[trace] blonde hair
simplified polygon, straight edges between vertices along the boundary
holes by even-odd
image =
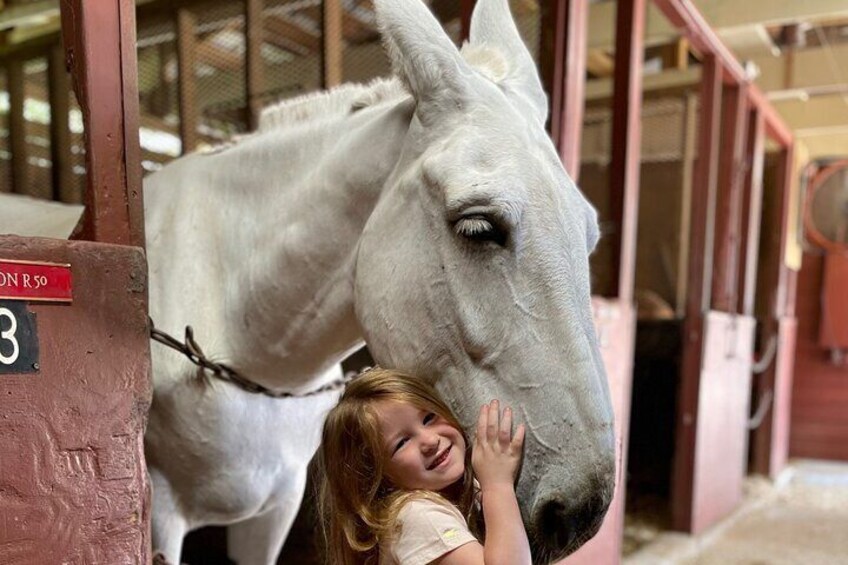
[[[376,367],[365,371],[348,385],[337,406],[330,411],[324,425],[318,461],[321,472],[319,487],[319,509],[326,552],[326,561],[334,565],[369,565],[378,563],[379,542],[393,532],[400,508],[411,498],[418,497],[456,505],[475,530],[479,519],[474,502],[474,486],[470,445],[458,421],[436,391],[424,381],[393,370]],[[437,414],[462,433],[466,445],[464,477],[441,493],[422,491],[405,491],[396,487],[385,475],[383,464],[385,456],[374,404],[383,400],[404,402]]]

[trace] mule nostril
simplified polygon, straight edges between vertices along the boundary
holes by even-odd
[[[571,507],[559,500],[550,500],[543,505],[538,515],[538,530],[544,550],[551,555],[562,557],[571,553],[586,541],[596,534],[602,523],[609,501],[606,496],[596,495],[583,499],[579,505]]]

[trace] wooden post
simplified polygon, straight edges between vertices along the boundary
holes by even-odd
[[[188,154],[196,148],[198,140],[197,130],[199,122],[199,116],[196,92],[196,78],[195,74],[196,62],[196,37],[195,33],[196,19],[190,7],[178,7],[176,13],[178,73],[178,91],[180,122],[180,135],[182,143],[182,154]]]
[[[702,76],[699,139],[699,155],[693,185],[689,261],[687,269],[688,289],[683,335],[683,354],[675,440],[676,446],[672,478],[672,524],[676,530],[691,531],[693,520],[694,475],[704,322],[704,317],[709,305],[712,253],[712,235],[718,167],[722,66],[715,55],[709,54],[704,57]]]
[[[245,35],[246,49],[245,53],[246,61],[246,76],[247,122],[250,130],[257,130],[260,114],[263,106],[264,76],[264,63],[262,55],[262,49],[264,34],[263,0],[245,0]]]
[[[83,236],[96,241],[144,247],[144,232],[141,181],[135,23],[135,6],[133,0],[104,0],[94,3],[81,0],[61,0],[63,36],[67,55],[75,76],[74,86],[85,122],[87,184]]]
[[[57,45],[50,49],[48,62],[49,84],[49,97],[51,113],[50,126],[50,145],[52,166],[51,170],[53,187],[53,200],[71,203],[78,202],[81,195],[76,194],[70,152],[72,143],[69,126],[70,100],[71,81],[66,69],[64,50],[61,45]]]
[[[341,84],[343,80],[343,8],[340,0],[324,0],[323,5],[323,88],[328,89]]]
[[[24,62],[20,59],[11,59],[7,67],[7,86],[9,94],[9,112],[8,116],[9,138],[9,147],[11,155],[11,181],[12,191],[23,194],[29,194],[28,177],[28,153],[26,139],[26,124],[24,116],[25,92],[25,85]]]

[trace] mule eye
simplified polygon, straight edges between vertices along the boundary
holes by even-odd
[[[454,229],[458,235],[467,239],[480,242],[492,242],[500,246],[506,245],[507,236],[506,231],[486,217],[478,215],[473,215],[461,218],[456,223]]]

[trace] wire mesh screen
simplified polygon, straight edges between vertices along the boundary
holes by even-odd
[[[518,28],[519,32],[534,60],[538,65],[539,59],[539,54],[541,27],[541,14],[538,0],[510,0],[510,7]]]
[[[391,76],[391,64],[382,47],[382,43],[377,29],[376,18],[372,0],[363,2],[348,2],[343,30],[345,44],[343,54],[343,78],[345,82],[367,82],[378,77]]]
[[[66,187],[60,187],[60,191],[63,201],[70,203],[83,203],[86,181],[85,142],[84,135],[84,120],[75,93],[71,90],[68,94],[70,102],[69,107],[69,113],[70,147],[66,150],[60,147],[58,151],[68,151],[69,166],[71,170],[70,179],[70,185]]]
[[[175,22],[168,18],[157,18],[152,20],[138,22],[137,41],[138,81],[140,117],[140,142],[142,153],[142,167],[145,173],[157,170],[166,162],[180,155],[181,143],[178,130],[179,119],[178,96],[178,70]]]
[[[50,138],[50,107],[48,102],[47,61],[43,56],[26,62],[23,66],[24,94],[24,137],[26,160],[23,183],[17,180],[15,189],[19,193],[41,198],[51,199],[53,195],[51,169]]]
[[[245,47],[244,24],[244,2],[228,0],[223,2],[205,3],[202,9],[194,9],[196,25],[194,32],[194,73],[196,101],[199,113],[198,130],[211,138],[224,139],[235,133],[246,131],[248,126],[246,111],[246,92],[244,76]]]
[[[641,156],[636,278],[636,294],[655,306],[655,317],[672,316],[678,301],[678,285],[684,186],[691,172],[691,162],[696,156],[696,147],[692,146],[687,153],[687,139],[691,140],[696,126],[697,100],[681,96],[645,98],[641,111]],[[585,113],[582,146],[581,187],[599,212],[602,232],[609,236],[615,236],[609,192],[612,133],[612,109],[609,104],[588,106]],[[604,237],[591,258],[594,289],[599,294],[613,293],[617,281],[611,280],[611,267],[613,260],[612,237]]]
[[[262,48],[262,56],[264,64],[265,86],[261,99],[264,104],[297,96],[320,89],[323,83],[322,69],[323,33],[323,8],[321,0],[266,0],[263,12],[264,42]]]

